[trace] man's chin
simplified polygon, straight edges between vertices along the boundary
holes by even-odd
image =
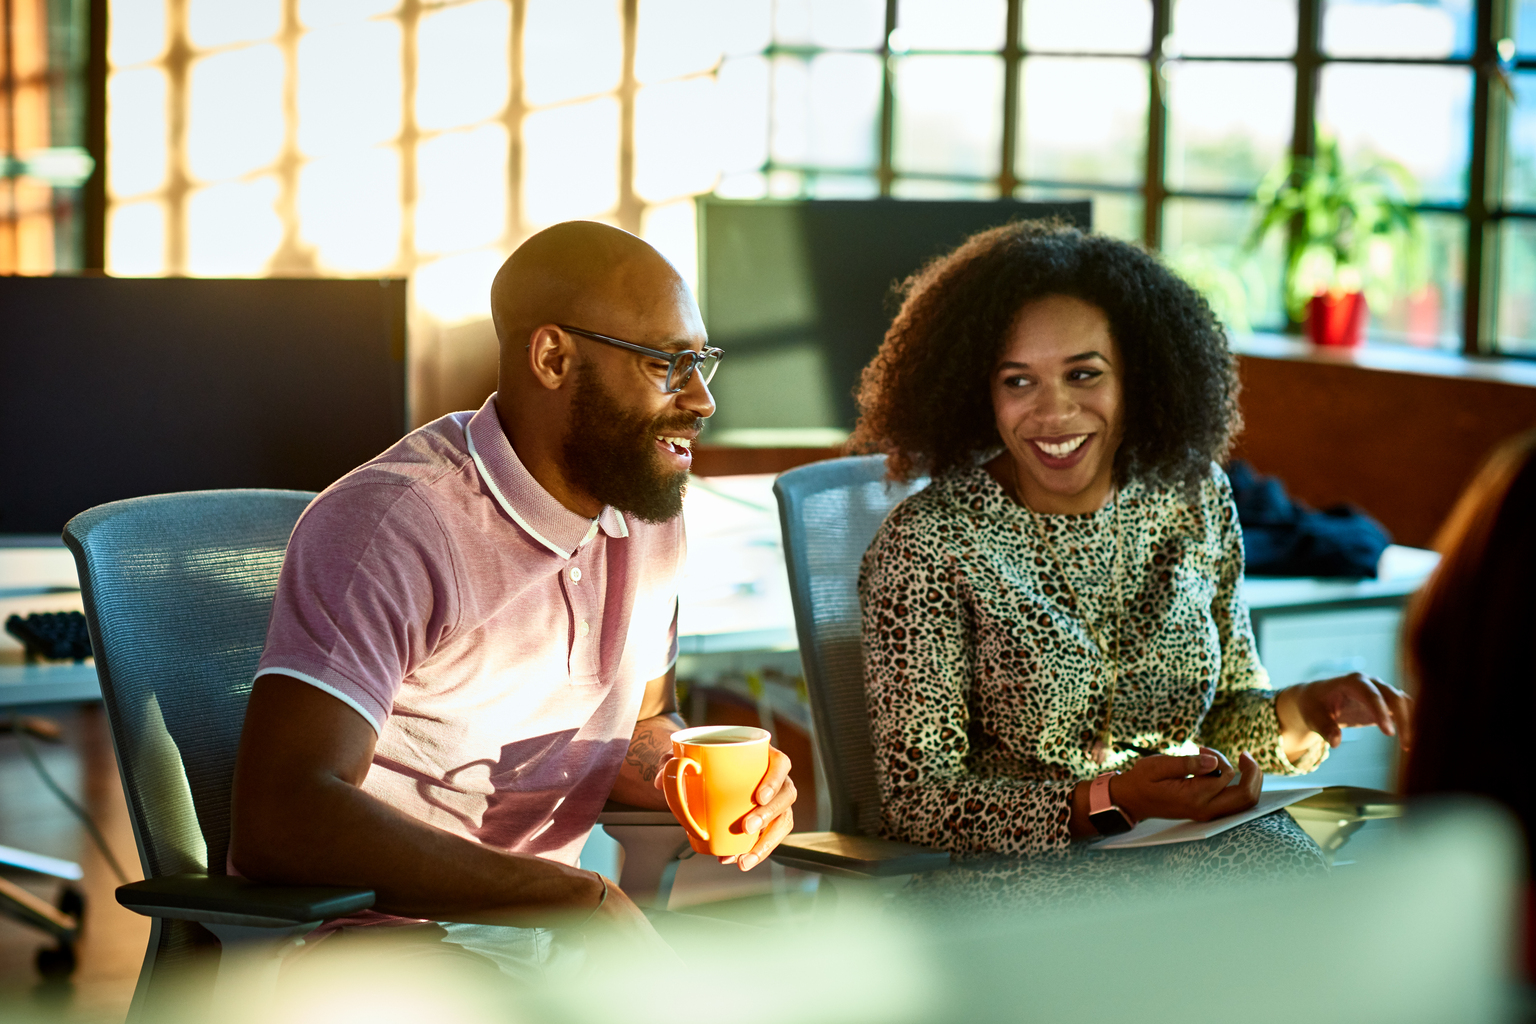
[[[652,525],[661,525],[681,515],[688,474],[684,472],[675,475],[643,500],[633,500],[609,503],[620,512]]]

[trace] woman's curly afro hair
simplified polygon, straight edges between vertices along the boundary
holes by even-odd
[[[1052,295],[1074,296],[1103,310],[1120,351],[1124,377],[1124,436],[1114,463],[1117,481],[1137,479],[1191,493],[1225,454],[1240,423],[1235,365],[1219,322],[1201,295],[1146,251],[1122,241],[1077,230],[1058,221],[1021,221],[978,233],[903,282],[898,291],[905,299],[874,360],[864,369],[857,393],[860,416],[849,450],[886,453],[890,475],[898,479],[969,466],[1002,445],[990,398],[990,379],[1009,328],[1024,304]]]

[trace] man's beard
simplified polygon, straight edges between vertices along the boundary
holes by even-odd
[[[698,417],[668,424],[633,413],[621,406],[588,366],[578,370],[568,429],[562,444],[563,466],[570,482],[602,503],[653,525],[665,522],[680,514],[688,472],[667,473],[658,462],[656,437],[692,433]]]

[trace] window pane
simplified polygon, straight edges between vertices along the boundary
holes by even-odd
[[[502,237],[506,219],[508,135],[501,124],[491,124],[466,132],[454,132],[420,144],[417,149],[417,201],[415,215],[416,249],[422,252],[449,252],[479,247]]]
[[[357,21],[392,12],[399,6],[400,0],[299,0],[299,18],[304,27],[311,28],[351,21]]]
[[[460,127],[498,115],[505,107],[509,93],[510,10],[502,0],[482,0],[422,16],[418,29],[418,72],[416,98],[416,117],[421,128],[434,129]]]
[[[1148,94],[1148,73],[1145,61],[1121,59],[1086,59],[1035,57],[1024,61],[1017,176],[1026,180],[1071,181],[1135,184],[1143,178]]]
[[[728,171],[759,169],[767,162],[769,130],[769,63],[764,57],[750,56],[725,60],[716,77],[718,100],[714,139],[721,167]]]
[[[1536,72],[1521,72],[1513,75],[1516,103],[1508,106],[1508,144],[1506,148],[1505,203],[1514,206],[1536,206]]]
[[[990,183],[936,180],[930,179],[899,178],[893,182],[892,193],[896,198],[911,199],[969,199],[984,200],[997,198],[997,186]]]
[[[781,44],[860,49],[879,49],[884,41],[885,27],[885,0],[775,0],[773,25],[774,39]]]
[[[897,171],[938,173],[988,177],[998,174],[1001,142],[1003,63],[992,57],[922,56],[899,58],[895,65],[895,114],[894,161]]]
[[[1455,67],[1328,65],[1322,68],[1319,101],[1319,123],[1338,138],[1345,158],[1356,166],[1372,155],[1397,160],[1418,178],[1425,200],[1459,202],[1465,198],[1472,77],[1468,69]]]
[[[787,164],[835,168],[872,168],[877,162],[878,122],[882,84],[881,60],[873,55],[825,53],[808,61],[795,57],[780,57],[773,60],[772,152],[774,161]]]
[[[711,190],[719,174],[718,156],[711,133],[700,128],[716,123],[714,81],[706,77],[652,85],[639,90],[636,100],[634,189],[646,202],[657,202]]]
[[[1294,54],[1297,35],[1296,0],[1243,0],[1239,4],[1228,0],[1175,0],[1172,15],[1172,31],[1164,49],[1167,54],[1211,56],[1287,56]]]
[[[622,46],[619,7],[615,0],[530,0],[526,8],[523,52],[525,101],[536,106],[612,91],[620,85]]]
[[[1092,227],[1095,232],[1139,243],[1144,236],[1143,213],[1143,200],[1140,194],[1129,192],[1108,192],[1079,189],[1059,189],[1031,187],[1022,190],[1021,199],[1052,201],[1089,199],[1093,202]]]
[[[868,175],[822,174],[807,174],[805,189],[808,196],[812,198],[829,199],[869,199],[878,196],[879,188],[877,179]]]
[[[300,172],[297,202],[303,240],[314,247],[322,269],[347,273],[358,273],[384,270],[396,261],[400,246],[401,210],[399,152],[391,148],[379,148],[311,162]]]
[[[108,83],[108,141],[110,156],[107,166],[109,191],[115,196],[140,194],[160,188],[164,184],[167,167],[167,85],[165,73],[157,67],[113,73]]]
[[[1446,0],[1408,3],[1397,0],[1325,0],[1322,30],[1323,51],[1336,56],[1407,57],[1438,58],[1469,55],[1472,49],[1473,23],[1473,0]]]
[[[282,240],[283,226],[275,208],[279,189],[276,177],[265,176],[253,181],[220,184],[193,193],[187,203],[187,273],[198,276],[253,276],[262,274]]]
[[[716,0],[641,0],[638,10],[635,69],[637,79],[643,83],[711,70],[721,58],[726,31],[722,23],[728,14]]]
[[[1518,0],[1517,9],[1513,12],[1516,29],[1515,34],[1518,53],[1527,57],[1536,55],[1536,0]]]
[[[162,0],[109,0],[110,31],[108,41],[108,57],[113,66],[126,66],[155,59],[163,53],[166,43],[166,3]]]
[[[1023,44],[1033,51],[1075,51],[1105,53],[1148,53],[1151,43],[1152,9],[1150,0],[1031,0],[1023,5]]]
[[[1286,323],[1281,289],[1283,259],[1281,239],[1274,234],[1258,252],[1248,254],[1243,247],[1254,222],[1253,205],[1249,202],[1194,199],[1169,199],[1164,208],[1163,249],[1167,263],[1201,292],[1228,329],[1240,332],[1257,329],[1278,329]]]
[[[1169,114],[1165,172],[1167,184],[1174,189],[1251,192],[1266,172],[1288,152],[1294,111],[1294,70],[1292,64],[1204,62],[1170,62],[1165,66]]]
[[[721,35],[721,43],[727,55],[758,53],[767,48],[772,42],[773,0],[736,0],[730,5],[729,16],[720,18],[717,24]]]
[[[108,213],[106,236],[106,271],[118,276],[156,276],[165,273],[165,210],[159,202],[112,205]]]
[[[914,50],[967,50],[998,51],[1003,48],[1006,37],[1007,0],[975,0],[959,5],[950,0],[900,0],[897,18],[897,36],[892,42],[893,49]]]
[[[189,40],[194,47],[207,48],[222,46],[234,43],[260,41],[274,36],[282,29],[282,6],[280,0],[240,0],[236,4],[225,0],[189,0],[187,8],[187,28]]]
[[[1499,288],[1497,334],[1499,350],[1524,354],[1536,354],[1536,221],[1522,220],[1506,220],[1500,227],[1500,250],[1501,270]]]
[[[394,139],[399,133],[402,116],[402,93],[400,60],[401,34],[397,21],[379,21],[313,32],[301,38],[298,49],[298,145],[306,155],[365,148]]]
[[[613,209],[618,199],[619,106],[611,97],[530,114],[523,124],[524,158],[523,201],[526,220],[535,225],[545,225],[576,218],[593,217]]]
[[[191,68],[187,147],[188,168],[195,177],[208,181],[232,178],[260,168],[276,160],[282,147],[285,127],[282,103],[285,63],[282,53],[275,45],[261,45],[221,53],[195,62]]]
[[[1412,266],[1403,266],[1397,285],[1388,285],[1371,305],[1368,329],[1373,340],[1459,350],[1464,286],[1466,221],[1457,215],[1426,213],[1420,215],[1426,245],[1421,256],[1428,281],[1416,288]]]
[[[647,207],[642,218],[641,236],[669,260],[692,289],[697,293],[697,233],[695,201],[690,198],[667,204]]]

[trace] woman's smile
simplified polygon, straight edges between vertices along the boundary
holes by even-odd
[[[1088,454],[1089,442],[1096,436],[1091,433],[1080,433],[1075,435],[1066,435],[1059,437],[1038,437],[1029,439],[1039,459],[1048,469],[1065,469],[1074,466]]]

